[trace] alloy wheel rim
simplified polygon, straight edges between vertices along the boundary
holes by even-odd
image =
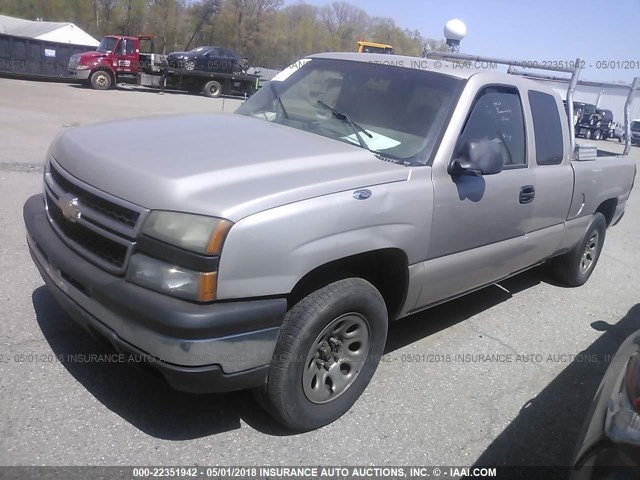
[[[370,346],[370,333],[368,323],[362,314],[352,312],[340,316],[331,321],[316,338],[305,361],[302,379],[304,392],[307,399],[316,404],[322,404],[327,403],[337,398],[349,389],[360,373],[366,361]]]
[[[592,267],[595,261],[596,256],[598,247],[599,239],[599,232],[595,230],[587,242],[584,249],[580,262],[580,273],[583,274],[587,273]]]

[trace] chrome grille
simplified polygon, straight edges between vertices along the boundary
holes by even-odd
[[[85,227],[77,223],[67,220],[61,210],[51,197],[47,192],[46,197],[48,211],[51,219],[67,239],[82,247],[87,251],[117,268],[121,268],[126,260],[127,254],[127,247],[123,245],[108,239]]]
[[[70,60],[68,66],[69,69],[76,69],[79,64],[80,57],[78,55],[74,55],[70,57]]]
[[[95,210],[108,217],[131,228],[134,228],[140,213],[105,200],[91,193],[84,190],[68,180],[61,174],[57,170],[54,165],[50,165],[50,172],[55,182],[66,192],[70,193],[81,201],[83,205]]]
[[[134,246],[136,237],[147,210],[102,192],[78,180],[62,169],[55,161],[51,160],[45,173],[45,195],[48,217],[52,225],[60,237],[74,250],[88,260],[107,271],[117,274],[123,274]]]

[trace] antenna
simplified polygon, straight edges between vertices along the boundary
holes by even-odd
[[[458,52],[460,48],[460,44],[461,40],[465,37],[467,32],[466,25],[461,20],[457,19],[453,19],[448,21],[445,25],[444,30],[444,35],[446,39],[446,43],[449,47],[450,52]]]

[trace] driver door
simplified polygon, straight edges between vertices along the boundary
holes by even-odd
[[[117,47],[118,57],[118,70],[120,73],[135,74],[138,70],[138,62],[139,56],[136,47],[136,41],[131,38],[121,38]]]
[[[474,101],[453,153],[452,159],[458,158],[465,142],[483,139],[504,143],[509,153],[507,162],[500,173],[480,176],[449,174],[445,164],[433,166],[434,207],[430,238],[425,265],[425,281],[417,307],[425,306],[489,284],[526,266],[525,237],[535,201],[535,184],[529,165],[522,99],[519,91],[514,87],[490,86],[480,91]]]

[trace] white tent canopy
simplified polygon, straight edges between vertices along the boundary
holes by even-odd
[[[74,24],[69,22],[54,22],[34,21],[16,18],[4,15],[0,15],[0,34],[5,34],[26,37],[41,40],[89,46],[96,47],[100,42]]]

